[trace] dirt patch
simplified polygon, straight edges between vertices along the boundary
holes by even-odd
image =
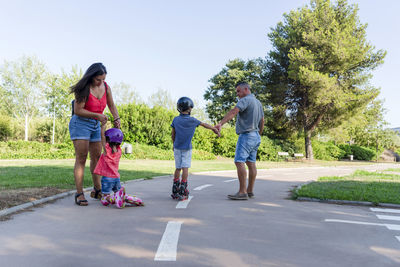
[[[0,210],[6,209],[15,206],[47,197],[55,195],[63,192],[70,191],[70,189],[61,189],[50,187],[46,187],[42,188],[34,188],[12,189],[0,189]]]

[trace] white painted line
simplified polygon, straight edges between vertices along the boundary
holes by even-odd
[[[326,222],[337,222],[353,224],[369,225],[382,226],[386,226],[385,224],[377,223],[372,223],[356,221],[343,220],[331,219],[325,219]]]
[[[386,220],[391,220],[400,221],[400,216],[396,216],[384,215],[376,215],[379,219]]]
[[[225,183],[230,182],[238,181],[238,179],[229,179],[231,180],[226,180],[223,182],[227,182]]]
[[[188,205],[190,201],[193,197],[194,196],[189,196],[189,198],[187,200],[179,201],[176,207],[176,209],[185,209]]]
[[[161,240],[156,254],[154,258],[154,261],[176,261],[177,249],[178,240],[179,240],[180,229],[183,222],[179,221],[169,221],[167,225],[164,233]]]
[[[208,187],[213,186],[212,184],[204,184],[206,185],[199,186],[193,189],[193,190],[198,191]]]
[[[389,230],[393,230],[400,231],[400,225],[390,224],[373,223],[365,222],[355,221],[343,220],[329,219],[325,219],[326,222],[337,222],[344,223],[355,224],[366,225],[383,226],[387,227]]]
[[[390,224],[385,224],[385,225],[389,230],[393,230],[400,231],[400,225]]]
[[[395,236],[398,240],[400,243],[400,236]]]
[[[370,208],[371,211],[378,212],[394,213],[400,213],[400,210],[398,209],[392,209],[376,208]]]

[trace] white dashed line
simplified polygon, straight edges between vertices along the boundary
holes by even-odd
[[[178,243],[181,226],[183,222],[179,221],[170,221],[167,225],[164,233],[161,240],[156,254],[154,258],[154,261],[176,261],[177,249],[177,245]]]
[[[176,209],[185,209],[188,205],[190,201],[193,197],[194,196],[189,196],[189,198],[187,200],[179,201],[176,207]]]
[[[378,212],[394,213],[400,213],[400,210],[398,209],[391,209],[375,208],[370,208],[371,211]]]
[[[384,215],[375,215],[379,218],[377,219],[387,220],[391,220],[400,221],[400,216],[396,216]]]
[[[389,230],[393,230],[400,231],[400,225],[390,224],[373,223],[365,222],[355,221],[343,220],[329,219],[325,219],[326,222],[334,222],[345,223],[354,224],[367,225],[380,226],[384,226],[388,228]]]
[[[226,180],[224,181],[225,183],[237,181],[239,179],[229,179],[231,180]]]
[[[212,184],[204,184],[206,185],[199,186],[193,189],[193,190],[198,191],[208,187],[213,186]]]
[[[399,242],[400,242],[400,236],[395,236]]]

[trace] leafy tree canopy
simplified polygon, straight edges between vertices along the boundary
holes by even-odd
[[[338,0],[336,4],[332,4],[330,0],[313,0],[309,5],[284,15],[284,22],[279,22],[269,35],[273,48],[267,59],[267,87],[269,99],[274,112],[286,117],[290,123],[298,129],[303,131],[306,139],[306,157],[312,159],[311,136],[318,127],[324,127],[328,129],[340,125],[343,120],[347,119],[372,101],[379,93],[379,89],[369,86],[368,82],[371,77],[371,71],[383,62],[386,52],[381,50],[375,51],[374,47],[366,40],[366,24],[360,23],[357,13],[357,5],[350,5],[344,0]]]

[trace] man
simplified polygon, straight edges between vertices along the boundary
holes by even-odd
[[[224,124],[232,119],[237,115],[236,126],[236,132],[239,136],[236,147],[234,163],[235,161],[240,186],[238,192],[227,197],[233,200],[245,200],[254,197],[253,189],[257,173],[256,164],[255,165],[256,159],[257,151],[261,141],[261,135],[264,125],[264,115],[262,105],[251,92],[249,84],[241,82],[235,85],[237,95],[239,100],[235,107],[227,113],[223,119],[215,127],[220,131],[223,124]],[[246,188],[246,179],[247,173],[245,165],[246,164],[249,170],[248,183]]]

